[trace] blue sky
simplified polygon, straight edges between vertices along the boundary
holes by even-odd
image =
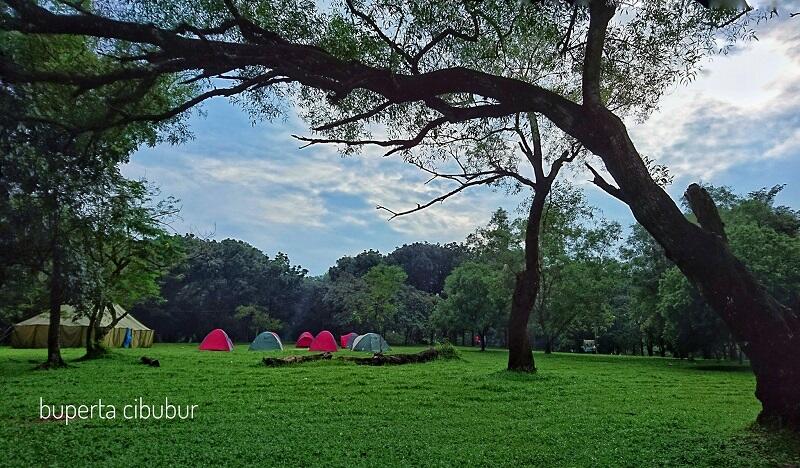
[[[488,219],[498,206],[514,211],[523,199],[523,195],[512,196],[484,188],[472,190],[422,212],[388,222],[386,213],[374,209],[379,204],[394,209],[410,208],[446,191],[446,184],[424,184],[427,177],[398,158],[383,158],[377,151],[344,158],[332,147],[317,146],[301,150],[291,134],[309,134],[307,126],[294,115],[252,126],[247,114],[221,98],[204,105],[205,116],[192,115],[190,123],[195,139],[179,146],[163,145],[139,150],[123,170],[128,177],[144,177],[159,186],[163,194],[181,199],[181,219],[172,225],[178,233],[188,232],[217,239],[236,238],[250,243],[272,256],[280,250],[314,274],[322,274],[337,258],[371,248],[387,252],[405,243],[419,241],[442,242],[459,241]],[[759,34],[759,39],[711,62],[696,81],[675,89],[663,99],[661,109],[643,124],[629,123],[629,132],[640,151],[670,168],[676,180],[668,190],[676,200],[689,183],[698,181],[731,186],[741,193],[776,184],[787,184],[778,202],[800,208],[800,29],[796,20],[768,22]],[[627,208],[587,183],[588,174],[580,173],[569,175],[586,189],[590,202],[601,209],[605,216],[627,225],[634,221]]]

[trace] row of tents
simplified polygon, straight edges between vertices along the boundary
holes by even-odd
[[[359,335],[353,332],[341,336],[338,345],[331,331],[323,330],[315,336],[306,331],[299,336],[295,344],[297,348],[307,348],[311,351],[328,352],[337,352],[340,348],[356,351],[372,352],[376,353],[390,350],[390,346],[381,335],[374,333]],[[199,347],[200,350],[211,351],[232,351],[234,346],[232,341],[224,330],[218,328],[213,330],[204,338]],[[266,331],[259,334],[250,345],[249,351],[283,350],[284,346],[280,338],[275,332]]]
[[[111,327],[103,341],[105,347],[151,347],[155,332],[143,324],[117,304],[105,310],[99,327]],[[296,342],[296,348],[307,348],[311,351],[335,352],[341,349],[370,352],[381,352],[388,351],[390,347],[383,337],[375,333],[358,334],[353,332],[340,336],[338,344],[331,331],[323,330],[315,336],[308,331],[301,333]],[[14,325],[11,334],[10,343],[13,348],[46,348],[49,329],[49,312],[44,312]],[[65,347],[81,347],[85,345],[89,327],[89,318],[81,314],[72,306],[62,305],[61,310],[60,335],[60,346]],[[232,351],[234,344],[223,329],[215,329],[206,336],[200,345],[200,350]],[[279,336],[273,332],[267,331],[259,334],[250,345],[250,350],[283,350],[283,345]],[[112,325],[115,317],[121,318]]]

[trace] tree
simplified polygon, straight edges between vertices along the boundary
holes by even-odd
[[[597,210],[588,205],[582,191],[563,183],[552,189],[545,206],[542,228],[540,289],[533,315],[545,341],[545,353],[551,353],[558,338],[575,326],[591,330],[596,330],[606,325],[610,317],[610,303],[620,277],[619,265],[612,256],[612,249],[619,237],[621,229],[618,224],[598,218]]]
[[[620,255],[625,263],[627,278],[627,290],[628,302],[627,306],[631,315],[642,324],[648,355],[652,356],[656,345],[662,358],[665,354],[666,344],[663,338],[664,334],[664,321],[662,315],[656,310],[659,299],[659,286],[661,278],[672,266],[671,262],[665,256],[663,250],[647,232],[640,225],[632,225],[630,234],[620,249]]]
[[[168,271],[161,280],[160,294],[164,300],[145,301],[134,308],[133,313],[157,329],[161,338],[167,341],[200,340],[211,328],[225,328],[233,339],[243,340],[251,338],[253,321],[236,319],[237,309],[241,306],[252,306],[257,308],[259,313],[249,314],[248,318],[259,320],[263,317],[262,312],[284,323],[290,323],[305,304],[301,299],[306,290],[305,277],[307,271],[291,263],[285,254],[277,253],[273,259],[247,243],[230,239],[219,241],[209,241],[189,235],[175,239],[180,241],[180,248],[184,253],[183,259]]]
[[[94,126],[118,112],[128,114],[170,107],[185,96],[165,92],[164,79],[154,78],[147,89],[135,89],[128,83],[111,84],[103,89],[83,92],[43,83],[34,84],[16,83],[3,78],[0,96],[5,111],[0,122],[0,194],[0,215],[3,219],[1,270],[24,267],[29,277],[47,275],[48,305],[50,316],[47,361],[41,366],[47,368],[64,366],[60,351],[59,338],[61,304],[83,307],[93,286],[88,272],[90,260],[82,249],[76,234],[98,205],[91,202],[102,198],[108,186],[118,178],[118,165],[141,144],[159,142],[159,130],[178,129],[181,116],[158,123],[144,121],[100,133],[75,130]],[[95,54],[88,39],[74,37],[61,37],[49,40],[39,37],[1,32],[0,57],[21,61],[40,69],[56,69],[69,64],[88,70],[104,69],[104,60]],[[181,138],[175,133],[175,142]]]
[[[110,179],[103,192],[92,203],[91,216],[86,217],[75,234],[80,240],[80,248],[87,258],[86,307],[77,309],[79,314],[86,314],[90,320],[86,335],[86,357],[90,358],[104,353],[101,343],[106,335],[128,312],[117,315],[114,305],[118,304],[127,309],[142,300],[160,297],[158,281],[164,272],[180,258],[178,243],[163,227],[179,210],[171,197],[156,203],[151,199],[158,194],[143,181],[126,180],[118,174]],[[100,326],[107,310],[112,316],[106,326]]]
[[[482,263],[466,262],[454,270],[447,278],[445,284],[445,297],[437,306],[439,317],[447,317],[451,325],[478,331],[481,341],[481,351],[485,351],[487,334],[492,329],[505,322],[510,310],[510,297],[508,283],[502,272],[494,269],[489,265]]]
[[[401,246],[390,253],[385,260],[389,263],[401,266],[408,276],[407,283],[419,290],[434,294],[440,293],[443,289],[445,279],[456,266],[461,262],[463,255],[462,249],[456,244],[449,244],[443,245],[418,242]]]
[[[438,301],[438,296],[418,289],[408,284],[404,284],[399,293],[399,308],[394,322],[398,332],[402,333],[405,345],[413,342],[420,342],[427,331],[429,331],[430,317]]]
[[[327,276],[320,277],[306,277],[301,284],[296,306],[295,313],[288,322],[286,330],[294,338],[304,331],[311,330],[321,330],[325,329],[332,330],[338,326],[343,325],[339,323],[342,313],[340,306],[331,293],[332,283]]]
[[[141,53],[123,58],[117,66],[101,74],[74,70],[47,72],[5,62],[1,71],[4,80],[24,81],[39,80],[96,87],[120,81],[179,75],[188,80],[214,77],[235,82],[229,88],[205,89],[171,110],[105,121],[104,127],[123,125],[127,120],[172,117],[208,98],[249,92],[262,112],[275,112],[267,87],[289,82],[302,84],[310,102],[333,111],[316,113],[317,119],[337,115],[336,120],[317,126],[322,131],[349,125],[350,134],[358,134],[358,122],[383,117],[412,116],[412,137],[386,140],[343,140],[379,144],[395,152],[411,150],[441,127],[538,112],[602,160],[616,187],[593,169],[594,183],[629,206],[637,221],[650,233],[742,343],[753,364],[762,411],[758,420],[800,427],[800,364],[794,357],[800,337],[800,315],[768,294],[729,248],[711,197],[696,184],[686,191],[699,224],[690,222],[653,178],[631,139],[615,105],[618,100],[633,106],[622,110],[646,116],[666,88],[676,81],[691,78],[702,58],[739,38],[750,35],[747,25],[764,12],[738,12],[727,9],[706,9],[708,2],[644,2],[625,6],[624,21],[611,22],[618,13],[618,2],[591,0],[587,5],[543,2],[518,2],[513,9],[503,1],[481,3],[479,11],[469,3],[413,3],[414,8],[394,8],[380,0],[365,6],[347,0],[345,9],[324,15],[289,4],[291,14],[275,15],[272,9],[237,4],[232,1],[191,3],[165,16],[162,10],[110,6],[96,15],[77,6],[74,14],[53,13],[27,0],[7,0],[1,27],[30,34],[87,35],[140,46]],[[517,76],[504,66],[518,70],[519,56],[532,58],[531,67],[543,61],[534,51],[544,51],[542,58],[560,62],[569,82],[579,85],[579,95],[550,84],[547,75]],[[525,336],[514,336],[510,348],[510,368],[532,366],[532,357],[525,356]],[[527,319],[523,310],[536,275],[527,268],[511,316]],[[534,50],[524,40],[541,39]],[[462,187],[478,183],[468,176]]]
[[[368,250],[358,254],[354,257],[346,256],[337,260],[336,265],[329,268],[328,277],[333,281],[338,281],[342,276],[357,277],[361,277],[367,273],[371,268],[380,264],[384,263],[384,257],[378,250]]]
[[[726,239],[731,249],[744,263],[771,295],[788,304],[796,304],[798,300],[797,292],[800,287],[800,236],[797,231],[800,224],[800,212],[784,206],[774,206],[775,198],[783,186],[776,186],[770,189],[762,189],[741,197],[725,187],[708,187],[707,191],[720,207],[720,223],[724,223]],[[710,310],[707,302],[690,283],[673,268],[664,273],[659,281],[658,308],[664,322],[664,336],[678,355],[684,356],[690,353],[700,352],[705,356],[719,356],[726,353],[733,355],[729,328]],[[693,216],[687,212],[686,217]]]
[[[355,322],[364,325],[371,325],[385,335],[388,327],[394,321],[399,309],[399,294],[407,277],[406,273],[400,267],[385,265],[375,265],[363,277],[366,288],[365,308],[352,311]]]
[[[700,352],[704,358],[720,357],[720,349],[729,342],[729,333],[723,322],[713,312],[709,310],[699,293],[688,282],[678,269],[673,267],[663,275],[659,288],[659,301],[657,305],[657,310],[664,319],[664,326],[663,335],[664,339],[671,347],[674,355],[681,358],[692,357],[694,353]]]
[[[251,336],[255,336],[261,331],[280,331],[283,327],[283,323],[279,320],[271,317],[265,309],[256,305],[240,305],[235,310],[235,317],[236,319],[247,323],[247,328]]]

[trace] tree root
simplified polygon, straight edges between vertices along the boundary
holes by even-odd
[[[376,353],[372,357],[364,358],[347,356],[339,358],[351,362],[361,365],[381,366],[384,365],[398,365],[414,363],[420,363],[432,361],[441,357],[439,351],[435,348],[429,348],[418,353],[410,354],[401,354],[385,355],[381,353]]]
[[[271,367],[277,367],[292,364],[321,360],[328,360],[332,359],[332,354],[328,352],[325,353],[308,355],[293,355],[279,358],[265,357],[262,359],[262,363],[266,366]]]
[[[69,367],[62,359],[60,362],[56,362],[46,361],[36,366],[35,370],[48,370],[64,368]]]
[[[411,354],[399,354],[385,355],[381,353],[376,353],[370,357],[340,356],[335,359],[350,362],[360,365],[382,366],[383,365],[398,365],[414,363],[422,363],[432,361],[440,358],[445,359],[457,358],[457,355],[446,350],[441,352],[440,349],[432,347],[417,353]],[[309,355],[293,355],[279,358],[271,357],[263,357],[262,362],[265,366],[274,367],[320,360],[333,360],[332,353],[325,353]]]
[[[102,345],[98,345],[91,349],[87,351],[85,355],[76,360],[80,362],[101,358],[109,354],[109,350]]]

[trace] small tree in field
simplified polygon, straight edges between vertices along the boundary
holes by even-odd
[[[481,351],[485,350],[486,344],[486,336],[491,329],[495,329],[505,324],[510,308],[510,292],[505,275],[486,264],[467,262],[454,269],[445,282],[444,298],[437,306],[439,316],[448,318],[452,326],[478,331],[481,342]]]
[[[246,323],[246,328],[249,336],[254,336],[263,331],[280,331],[283,327],[283,323],[279,320],[270,316],[268,312],[263,308],[256,305],[242,305],[235,308],[235,318]]]
[[[345,299],[345,307],[352,323],[361,326],[373,327],[385,336],[388,326],[394,323],[400,306],[400,294],[407,276],[401,267],[379,264],[369,269],[365,275],[360,279],[363,283],[362,287],[350,291]]]

